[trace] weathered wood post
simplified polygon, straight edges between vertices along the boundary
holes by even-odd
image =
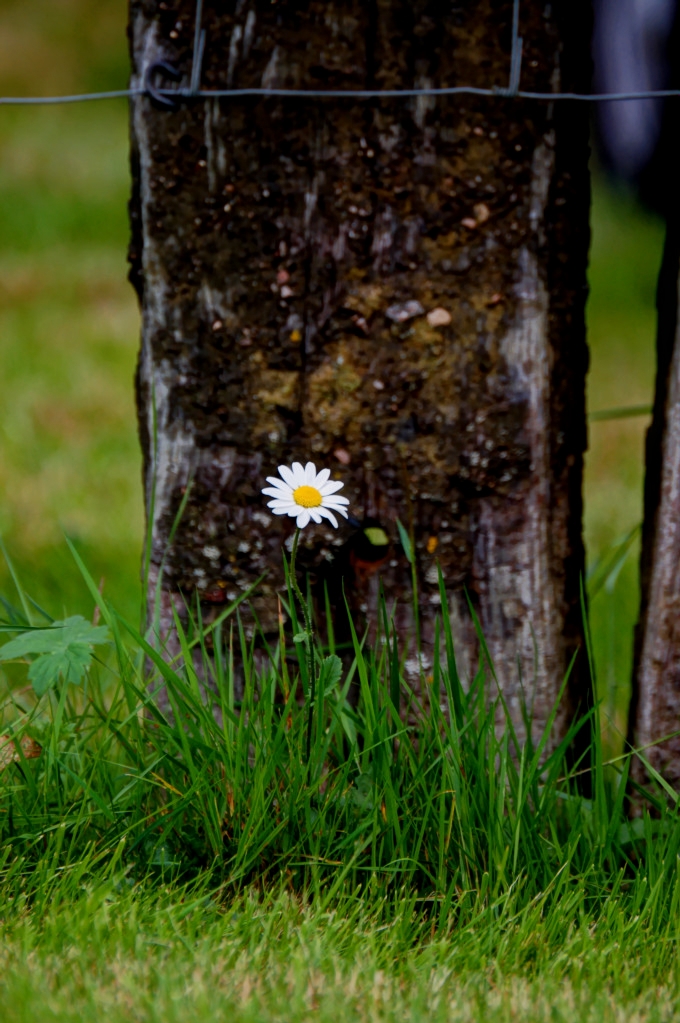
[[[394,539],[397,516],[414,534],[426,655],[438,606],[437,561],[445,576],[462,675],[473,671],[479,657],[464,590],[477,608],[502,688],[521,731],[522,683],[540,731],[581,637],[581,476],[585,444],[584,383],[587,361],[584,326],[589,197],[587,104],[467,96],[369,100],[262,98],[188,100],[174,112],[156,109],[145,96],[132,101],[133,172],[131,274],[144,311],[137,392],[153,542],[149,598],[152,602],[168,535],[189,478],[193,486],[182,523],[166,559],[161,587],[160,623],[168,628],[171,600],[198,592],[206,608],[237,596],[263,572],[269,573],[253,602],[262,627],[275,633],[282,546],[291,522],[269,516],[259,489],[279,463],[311,458],[344,480],[356,516],[375,518]],[[391,89],[459,85],[507,87],[513,3],[493,0],[458,6],[427,0],[240,0],[228,4],[205,2],[202,88]],[[588,91],[590,11],[586,0],[522,5],[522,89]],[[161,60],[175,65],[189,86],[195,10],[193,0],[130,0],[132,85],[142,86],[147,68]],[[409,567],[395,543],[380,574],[405,630],[411,608]],[[310,571],[324,563],[348,535],[322,526],[306,531],[299,561]],[[376,600],[377,576],[345,579],[355,610],[369,613]],[[579,656],[558,728],[589,689],[584,655]]]
[[[671,212],[658,287],[657,370],[654,411],[646,442],[645,511],[641,557],[641,611],[636,633],[634,674],[630,714],[629,739],[634,747],[645,747],[644,756],[652,766],[677,787],[680,783],[680,603],[680,318],[678,314],[680,265],[680,221],[676,210]],[[635,757],[632,774],[639,782],[648,780],[642,761]]]
[[[680,784],[680,497],[680,203],[677,185],[677,107],[674,101],[666,101],[658,146],[643,179],[643,189],[666,220],[666,238],[657,289],[657,367],[653,415],[646,440],[644,516],[640,564],[641,604],[636,636],[628,738],[633,747],[644,747],[644,758],[677,789]],[[680,82],[680,15],[676,15],[667,48],[669,72],[668,88],[677,89]],[[633,777],[642,783],[650,780],[640,759],[633,759]],[[633,804],[637,812],[641,806],[639,800]]]

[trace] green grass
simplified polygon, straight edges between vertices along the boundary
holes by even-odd
[[[111,1021],[249,1021],[427,1021],[521,1023],[613,1023],[674,1021],[680,1009],[675,927],[659,932],[644,913],[645,920],[626,921],[621,908],[610,910],[609,919],[594,918],[575,896],[563,913],[545,913],[539,905],[514,915],[503,906],[488,911],[469,924],[437,930],[409,898],[384,899],[366,892],[344,895],[326,907],[279,890],[262,896],[251,890],[224,906],[206,889],[126,888],[124,881],[102,878],[74,884],[64,880],[54,888],[52,904],[29,912],[20,897],[9,909],[0,956],[0,996],[6,1023],[33,1023],[34,1019],[84,1023],[104,1017]]]
[[[396,636],[383,601],[381,625],[372,650],[355,637],[353,665],[344,673],[335,653],[317,648],[310,664],[291,594],[285,604],[291,621],[274,649],[261,637],[248,638],[235,608],[226,609],[216,623],[205,630],[193,615],[185,627],[176,619],[182,653],[172,660],[114,611],[87,574],[86,581],[110,633],[111,651],[99,647],[99,666],[89,671],[82,690],[59,681],[39,700],[20,677],[7,692],[5,710],[12,735],[28,735],[42,745],[44,755],[11,768],[0,805],[0,840],[28,863],[45,859],[44,836],[57,859],[79,856],[91,845],[112,854],[124,838],[126,858],[137,873],[155,867],[182,878],[213,869],[232,887],[287,877],[295,890],[325,890],[377,880],[389,890],[405,886],[450,903],[482,887],[494,893],[512,885],[520,872],[531,876],[529,895],[543,891],[567,857],[580,864],[579,840],[574,837],[586,812],[593,827],[600,813],[572,794],[566,752],[578,726],[552,752],[547,744],[550,724],[538,748],[521,747],[509,718],[502,737],[495,732],[496,707],[484,664],[466,693],[459,682],[447,611],[437,625],[446,647],[445,664],[436,660],[419,697],[403,681],[403,640]],[[48,625],[23,597],[24,612],[9,606],[3,633]],[[604,864],[618,847],[618,831],[606,825],[600,857]],[[270,665],[258,671],[255,647],[267,652]],[[163,714],[155,695],[164,690],[169,708]],[[360,699],[356,710],[348,699],[351,685]]]
[[[20,681],[5,698],[5,731],[41,742],[42,755],[10,764],[0,774],[0,992],[5,1018],[124,1019],[305,1019],[312,1014],[331,1019],[612,1019],[671,1020],[680,1005],[678,946],[680,892],[678,808],[660,791],[648,795],[656,814],[628,822],[624,805],[629,759],[604,767],[596,716],[590,794],[582,793],[584,763],[569,766],[566,747],[519,746],[510,723],[497,735],[490,666],[483,663],[468,693],[459,685],[451,640],[427,690],[438,695],[418,706],[402,675],[403,656],[386,614],[372,650],[355,641],[353,666],[311,706],[304,698],[307,651],[284,630],[266,668],[258,670],[234,608],[215,629],[193,622],[182,636],[183,658],[170,664],[102,598],[96,597],[112,643],[102,646],[82,688],[58,684],[39,701]],[[147,687],[167,686],[173,713],[162,715]],[[241,653],[247,685],[239,701],[233,664]],[[211,681],[213,708],[205,706],[196,668]],[[345,699],[353,678],[361,688],[356,708]],[[9,609],[15,633],[25,627],[21,611]],[[317,664],[330,654],[317,647]]]

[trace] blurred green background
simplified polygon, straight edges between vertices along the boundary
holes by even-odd
[[[54,614],[92,609],[63,542],[64,531],[75,539],[93,573],[123,613],[136,620],[140,607],[139,568],[143,529],[140,464],[132,386],[139,327],[136,299],[126,277],[128,172],[127,107],[124,100],[84,105],[25,109],[0,108],[0,530],[30,593]],[[663,224],[595,175],[588,317],[591,359],[587,401],[590,410],[651,403],[654,369],[654,294],[663,238]],[[41,94],[118,88],[128,80],[125,0],[0,0],[0,94]],[[585,483],[586,535],[590,568],[641,520],[645,417],[591,423]],[[624,731],[634,622],[638,603],[637,543],[618,572],[591,602],[591,617],[597,668],[614,726]],[[4,566],[0,568],[0,593],[12,589]]]
[[[140,457],[137,438],[133,383],[139,326],[136,298],[126,278],[127,202],[129,189],[127,103],[123,100],[46,108],[0,108],[0,489],[0,529],[28,591],[54,614],[92,610],[62,538],[64,531],[76,541],[98,582],[103,577],[106,594],[134,621],[139,619],[140,597],[139,572],[143,525]],[[0,0],[0,93],[29,95],[113,89],[125,85],[128,74],[126,0]],[[0,592],[11,590],[3,566]]]

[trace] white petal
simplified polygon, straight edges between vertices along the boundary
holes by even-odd
[[[295,505],[284,506],[272,507],[271,509],[274,514],[281,515],[287,515],[290,517],[296,517],[298,514],[300,509]]]
[[[348,499],[343,497],[330,496],[324,497],[322,502],[323,506],[337,509],[348,505],[349,503]]]
[[[320,524],[322,520],[322,508],[314,508],[310,510],[310,514],[312,519],[316,524]]]
[[[323,496],[327,495],[332,494],[340,490],[344,485],[344,483],[339,481],[331,481],[325,482],[319,489]]]
[[[285,495],[278,493],[273,495],[272,495],[274,503],[279,504],[292,505],[296,504],[293,498],[289,495]]]
[[[305,470],[301,463],[295,461],[292,465],[292,470],[295,482],[294,483],[295,488],[305,484],[306,478]]]
[[[302,529],[309,523],[310,519],[310,515],[309,511],[305,509],[304,511],[300,512],[297,518],[297,524],[298,528]]]
[[[285,490],[290,489],[289,485],[285,482],[277,477],[267,477],[267,482],[274,486]]]
[[[283,479],[290,487],[294,489],[297,485],[293,471],[289,467],[281,464],[278,468],[278,472]]]
[[[329,519],[333,526],[336,528],[338,527],[338,523],[333,513],[326,508],[323,507],[319,509],[320,514]]]
[[[316,486],[316,468],[313,462],[310,461],[306,463],[305,470],[305,480],[306,484],[312,486]]]
[[[283,515],[288,514],[285,508],[277,508],[273,506],[273,502],[269,502],[268,506],[274,515]]]
[[[281,500],[292,500],[292,489],[286,486],[285,489],[267,488],[263,488],[262,493],[268,496]]]
[[[330,507],[336,512],[342,515],[346,518],[348,517],[348,513],[344,507],[340,505],[331,505]],[[327,507],[329,506],[324,506]]]
[[[323,494],[322,488],[330,476],[330,469],[326,468],[320,470],[316,478],[315,485]]]
[[[300,510],[298,505],[293,502],[280,501],[276,499],[268,503],[269,507],[288,512],[294,509],[296,514]]]

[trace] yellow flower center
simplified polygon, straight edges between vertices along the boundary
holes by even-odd
[[[317,507],[322,505],[322,496],[317,488],[307,485],[302,485],[293,492],[293,499],[299,505],[305,508],[310,508]]]

